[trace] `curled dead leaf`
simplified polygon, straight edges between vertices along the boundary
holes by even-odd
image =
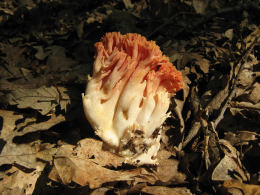
[[[212,174],[212,180],[215,181],[223,181],[235,179],[243,181],[248,181],[249,176],[248,175],[243,168],[242,164],[239,158],[237,150],[227,141],[225,140],[220,140],[220,143],[225,154],[225,155],[218,164],[215,168]]]
[[[241,183],[240,181],[232,180],[229,180],[225,181],[222,187],[226,190],[224,191],[230,192],[228,193],[235,191],[235,190],[239,193],[240,190],[241,194],[250,195],[255,195],[260,194],[260,186],[258,185],[249,184]]]
[[[123,162],[122,158],[113,154],[109,154],[101,149],[99,141],[95,140],[87,139],[78,144],[78,148],[72,145],[62,145],[58,150],[55,156],[54,161],[54,166],[52,170],[49,175],[49,178],[55,181],[62,181],[62,183],[67,184],[71,183],[72,181],[79,184],[83,186],[88,185],[92,189],[100,187],[103,184],[109,182],[122,181],[148,182],[153,184],[156,180],[156,177],[151,173],[145,170],[145,168],[138,168],[130,170],[118,170],[110,169],[111,164],[118,165]],[[95,156],[93,156],[93,151],[95,152]],[[90,147],[92,144],[92,152]],[[90,141],[90,144],[85,142]],[[97,159],[94,159],[96,155]],[[104,158],[106,155],[107,159]],[[81,143],[83,146],[82,148]]]
[[[40,176],[43,169],[43,167],[28,173],[26,173],[22,171],[15,167],[12,167],[10,170],[6,171],[6,173],[3,179],[1,179],[0,184],[0,194],[4,195],[5,194],[18,194],[29,195],[33,194],[37,180]]]
[[[192,195],[191,191],[188,189],[184,187],[178,187],[172,188],[161,186],[147,186],[143,188],[142,189],[141,191],[149,194],[158,195]]]
[[[159,181],[166,183],[177,184],[185,183],[186,176],[182,173],[178,171],[179,161],[171,158],[172,153],[165,150],[162,150],[157,153],[158,158],[158,164],[156,172],[154,172],[156,176],[157,176]]]

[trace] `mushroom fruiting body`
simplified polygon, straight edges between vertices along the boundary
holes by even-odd
[[[169,115],[167,112],[170,104],[170,98],[179,90],[183,88],[182,75],[169,61],[168,57],[164,56],[154,41],[147,41],[146,38],[138,34],[129,33],[123,36],[118,32],[112,32],[105,35],[100,42],[95,43],[97,51],[94,64],[92,77],[88,81],[85,94],[83,100],[84,111],[87,118],[98,136],[107,144],[111,151],[115,152],[125,157],[127,163],[136,164],[156,164],[156,155],[160,147],[160,128],[162,124]]]

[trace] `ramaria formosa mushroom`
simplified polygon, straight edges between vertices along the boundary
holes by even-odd
[[[95,43],[97,53],[95,59],[92,77],[88,81],[85,94],[83,98],[84,111],[87,118],[98,136],[109,146],[110,150],[120,155],[125,157],[127,163],[136,164],[156,164],[156,156],[160,146],[160,128],[162,124],[169,115],[167,112],[170,104],[170,98],[178,91],[183,88],[182,75],[169,61],[168,57],[164,56],[154,41],[147,41],[146,38],[138,34],[131,34],[122,35],[118,32],[112,32],[105,35],[100,42]]]

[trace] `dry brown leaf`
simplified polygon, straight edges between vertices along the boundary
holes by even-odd
[[[10,194],[19,195],[17,194],[25,195],[29,195],[33,194],[33,193],[37,180],[41,174],[41,172],[43,169],[43,167],[37,167],[37,170],[32,171],[28,173],[26,173],[22,171],[15,167],[12,167],[10,170],[6,171],[6,173],[4,177],[0,182],[0,194],[4,195],[5,194]]]
[[[258,185],[249,184],[245,184],[235,180],[227,180],[229,181],[225,181],[223,185],[223,189],[224,187],[228,193],[229,192],[233,189],[235,189],[240,190],[241,194],[250,195],[256,195],[260,194],[260,186]]]
[[[241,180],[241,179],[246,181],[247,179],[244,174],[242,169],[238,165],[234,159],[226,155],[222,159],[218,164],[214,170],[212,174],[212,180],[215,181],[224,181],[233,179],[237,179]],[[242,173],[239,175],[237,175],[237,173]]]
[[[225,132],[225,139],[229,141],[232,145],[240,146],[244,145],[248,145],[250,141],[257,141],[259,136],[257,133],[249,131],[238,131],[236,134],[231,132]]]
[[[240,131],[238,132],[238,136],[239,138],[241,143],[250,141],[254,141],[258,140],[259,135],[257,133],[248,131]]]
[[[154,195],[192,195],[191,191],[188,189],[184,187],[178,187],[172,188],[161,186],[147,186],[141,189],[142,192]]]
[[[61,180],[65,184],[70,184],[72,181],[82,186],[88,185],[92,189],[100,187],[104,183],[116,181],[130,181],[134,180],[140,182],[147,182],[154,181],[152,177],[148,175],[143,168],[140,168],[128,171],[116,171],[105,168],[89,160],[74,158],[70,158],[60,157],[54,159],[55,172],[58,176],[58,178],[53,177],[53,172],[49,176],[50,179],[57,181]]]
[[[18,108],[31,108],[35,109],[41,113],[42,115],[46,115],[51,112],[53,112],[56,106],[60,104],[62,109],[66,109],[66,105],[70,104],[70,99],[67,93],[66,92],[66,88],[62,87],[53,87],[55,86],[50,87],[42,86],[42,87],[35,89],[19,89],[11,91],[6,97],[6,101],[11,105],[17,105]]]
[[[131,0],[123,0],[124,5],[126,9],[132,9],[134,6],[134,4],[132,4]]]
[[[252,33],[243,40],[246,45],[246,49],[248,49],[255,40],[259,39],[260,30],[259,26],[256,26],[256,27]]]
[[[246,88],[250,87],[254,80],[254,78],[251,70],[247,69],[244,69],[240,74],[238,77],[238,83],[242,88]]]
[[[56,151],[57,150],[53,149],[54,145],[50,144],[49,143],[48,147],[44,147],[48,149],[42,150],[41,143],[33,142],[35,143],[25,144],[21,144],[7,143],[4,147],[1,153],[0,158],[0,165],[9,164],[13,164],[15,163],[28,169],[34,169],[40,166],[46,165],[42,161],[38,161],[39,156],[40,157],[44,160],[52,160],[52,157]]]
[[[56,125],[60,123],[65,121],[65,116],[63,115],[59,115],[57,116],[53,114],[49,120],[43,122],[30,124],[26,124],[18,129],[18,133],[17,131],[14,135],[16,136],[20,136],[25,134],[28,133],[44,130],[47,130]]]
[[[193,0],[192,3],[193,1],[193,6],[196,12],[196,13],[201,14],[205,14],[206,9],[208,5],[208,0]]]
[[[0,43],[0,51],[4,53],[5,55],[5,56],[1,58],[6,62],[7,65],[5,66],[8,71],[10,77],[21,77],[22,75],[18,66],[17,65],[17,64],[25,62],[25,59],[23,55],[26,49],[25,48],[15,47],[9,44],[6,44]],[[1,78],[3,76],[1,70],[0,74]]]
[[[32,47],[38,51],[36,53],[35,56],[38,60],[43,60],[51,53],[49,52],[45,52],[43,48],[43,46],[34,46]]]
[[[109,190],[111,190],[111,188],[110,188],[103,187],[99,188],[95,190],[93,192],[92,191],[90,195],[106,195]]]
[[[74,152],[75,146],[69,145],[62,145],[59,149],[54,160],[54,167],[49,175],[49,178],[55,181],[61,181],[65,184],[69,184],[72,181],[82,186],[89,185],[91,189],[100,187],[104,183],[115,181],[124,181],[135,180],[135,182],[147,182],[154,183],[156,178],[152,174],[148,172],[143,168],[139,168],[128,171],[117,171],[106,168],[102,166],[89,155],[85,152],[82,147],[83,151],[77,150],[77,153]],[[99,153],[103,153],[98,148],[92,149],[95,150]],[[122,158],[118,156],[118,161],[122,163]],[[107,158],[108,165],[112,165]],[[96,143],[96,146],[99,147],[100,145]],[[87,151],[89,151],[92,153],[87,147]],[[76,156],[78,152],[79,156]],[[100,163],[104,165],[101,161]],[[115,159],[112,161],[115,162]]]
[[[241,114],[241,111],[246,110],[257,111],[259,112],[260,110],[260,102],[256,104],[255,104],[248,102],[241,101],[241,102],[236,101],[232,101],[231,100],[230,105],[232,108],[231,110],[233,115],[238,114],[238,115]],[[252,119],[254,120],[252,121],[258,121],[258,118],[256,117]],[[246,118],[248,118],[248,116],[243,117]]]
[[[228,38],[230,40],[232,40],[234,35],[233,29],[229,29],[225,31],[224,36]]]
[[[16,144],[12,142],[12,141],[15,136],[22,135],[26,133],[36,131],[36,130],[47,129],[56,124],[60,122],[65,120],[64,116],[60,117],[59,116],[44,122],[29,125],[24,128],[21,132],[17,131],[16,126],[17,120],[22,119],[23,116],[12,111],[0,110],[0,115],[3,119],[3,126],[1,132],[0,138],[4,140],[5,144],[1,150],[0,161],[0,165],[16,163],[24,167],[29,169],[38,167],[43,166],[42,162],[36,159],[40,158],[46,161],[51,161],[53,155],[55,151],[52,144],[42,144],[36,141],[31,143],[25,144]]]
[[[212,174],[212,180],[215,181],[223,181],[235,179],[245,181],[247,181],[249,177],[248,177],[247,173],[243,170],[242,164],[239,158],[237,150],[227,141],[225,140],[220,140],[220,145],[221,143],[225,155],[222,159],[218,164],[214,170]]]
[[[77,64],[77,62],[70,58],[66,57],[66,49],[63,47],[56,45],[51,46],[46,48],[46,53],[47,53],[51,54],[48,56],[47,63],[47,71],[50,72],[61,72],[70,70],[71,68]]]
[[[221,106],[223,102],[229,94],[229,84],[230,83],[226,82],[225,86],[222,90],[218,91],[216,95],[212,98],[211,99],[207,106],[209,111],[210,114],[213,110],[217,110],[220,109]],[[227,77],[223,77],[223,80],[227,80],[228,79]],[[211,92],[210,91],[209,95],[211,96]],[[208,94],[206,94],[204,95],[207,96]],[[208,99],[204,97],[206,100]],[[207,101],[206,102],[207,104]]]
[[[158,180],[165,183],[178,184],[185,183],[186,176],[182,173],[178,171],[179,161],[174,159],[169,158],[171,157],[172,153],[165,150],[162,150],[158,152],[157,156],[158,160],[158,164],[157,169],[154,173],[158,178]]]
[[[49,120],[43,122],[37,123],[35,118],[26,118],[22,115],[14,113],[16,112],[4,110],[0,110],[0,115],[3,119],[3,126],[1,132],[0,138],[1,138],[8,142],[10,141],[11,142],[14,137],[24,135],[24,134],[42,130],[47,130],[55,125],[64,121],[65,121],[65,116],[61,115],[56,116],[53,114]],[[24,119],[24,122],[15,122],[19,119]]]
[[[252,87],[253,88],[250,94],[249,95],[248,100],[249,98],[249,101],[255,104],[259,102],[260,100],[260,84],[256,82]]]
[[[104,183],[116,181],[134,181],[135,183],[146,182],[153,184],[155,181],[159,181],[167,183],[184,183],[185,177],[182,173],[178,172],[178,160],[170,159],[171,153],[166,151],[160,151],[158,154],[159,166],[154,170],[152,169],[149,171],[141,167],[129,170],[124,169],[116,171],[111,167],[117,167],[121,165],[125,159],[102,149],[102,142],[94,139],[87,138],[80,141],[77,146],[69,145],[62,145],[58,150],[55,156],[54,163],[54,167],[50,173],[49,178],[55,181],[61,181],[65,184],[71,183],[72,181],[77,183],[82,186],[89,185],[91,189],[100,187]]]
[[[23,115],[17,114],[15,112],[11,111],[4,110],[0,110],[0,117],[2,117],[3,123],[3,125],[1,131],[0,138],[5,140],[6,142],[14,137],[14,130],[16,126],[16,121],[23,118]]]
[[[209,72],[210,62],[210,61],[206,59],[201,55],[197,53],[185,53],[183,56],[183,63],[184,67],[188,62],[190,62],[194,60],[196,65],[200,68],[202,72],[206,74],[207,73]],[[194,71],[196,72],[195,69]]]
[[[74,150],[73,154],[82,159],[92,159],[92,163],[93,162],[102,166],[111,166],[116,167],[121,166],[125,159],[115,154],[108,151],[102,150],[102,148],[103,142],[95,140],[96,139],[86,138],[86,139],[80,140],[77,146]]]
[[[182,114],[183,108],[190,91],[190,88],[186,82],[188,78],[185,75],[184,80],[185,85],[184,83],[183,94],[183,100],[177,99],[176,97],[173,101],[176,103],[176,107],[174,107],[174,112],[175,112],[177,116],[180,121],[180,131],[182,134],[185,127],[184,119],[183,118]]]

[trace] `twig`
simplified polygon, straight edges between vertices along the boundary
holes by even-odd
[[[238,78],[243,70],[248,57],[254,47],[260,40],[260,38],[257,38],[250,46],[245,53],[238,63],[239,69],[237,74],[234,79],[234,81],[231,88],[231,91],[227,97],[224,104],[220,110],[220,112],[217,118],[215,119],[214,124],[214,129],[216,128],[220,121],[224,118],[224,114],[227,108],[230,101],[232,100],[236,93]],[[194,114],[196,116],[192,124],[191,130],[189,132],[183,143],[182,148],[183,148],[196,136],[199,131],[201,127],[201,124],[199,119],[198,118],[199,111],[195,111]],[[221,93],[219,93],[213,98],[218,99],[222,99],[223,94]],[[193,92],[194,93],[193,98],[195,100],[197,100],[192,103],[196,102],[200,104],[199,102],[200,102],[196,94]],[[211,105],[212,104],[208,104],[204,110],[209,110]],[[197,107],[200,107],[200,105],[197,105]]]
[[[185,139],[185,140],[182,145],[182,148],[186,147],[187,144],[196,136],[199,131],[201,126],[200,121],[194,121],[190,130],[186,138]]]
[[[259,36],[258,38],[255,39],[255,40],[250,46],[243,56],[240,60],[238,64],[239,65],[239,69],[237,74],[234,79],[233,85],[232,86],[231,91],[226,99],[226,100],[223,106],[220,111],[220,113],[216,119],[215,119],[214,123],[214,127],[216,128],[220,121],[224,118],[224,114],[227,108],[230,101],[232,100],[236,93],[237,87],[237,85],[238,79],[242,71],[243,70],[249,55],[252,51],[254,47],[260,40]]]
[[[250,110],[260,111],[260,107],[252,104],[253,105],[248,104],[246,105],[241,102],[231,102],[233,101],[229,102],[229,104],[231,107]]]

